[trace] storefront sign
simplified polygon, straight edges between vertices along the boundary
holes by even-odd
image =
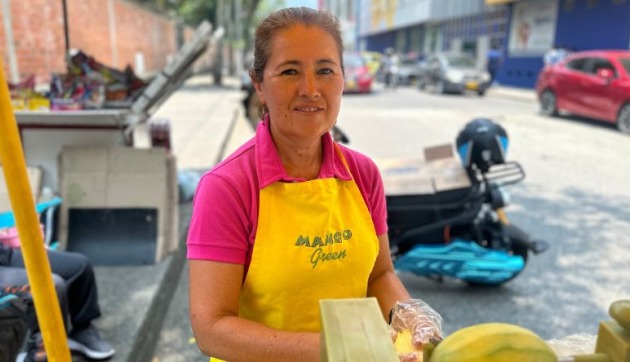
[[[555,37],[558,6],[557,1],[541,0],[525,2],[514,4],[510,31],[509,46],[509,52],[511,56],[542,56],[553,44]]]
[[[374,34],[420,23],[429,19],[431,0],[360,0],[359,5],[360,12],[359,19],[359,34],[362,35]]]

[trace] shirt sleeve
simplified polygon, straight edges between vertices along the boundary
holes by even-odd
[[[187,258],[192,259],[208,260],[241,264],[245,264],[248,250],[248,243],[247,226],[249,222],[247,212],[251,206],[245,205],[240,193],[226,180],[217,174],[207,173],[199,182],[193,202],[193,207],[187,241]]]

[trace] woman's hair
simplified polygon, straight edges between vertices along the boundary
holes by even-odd
[[[279,31],[294,25],[317,26],[329,33],[335,40],[339,54],[340,61],[343,61],[343,42],[339,23],[336,17],[332,13],[322,10],[317,10],[306,7],[293,7],[279,10],[268,15],[260,24],[257,28],[255,35],[254,50],[254,60],[253,65],[249,72],[252,79],[258,82],[262,82],[264,69],[270,56],[270,45],[272,37]]]

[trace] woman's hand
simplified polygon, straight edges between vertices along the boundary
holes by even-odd
[[[407,328],[411,333],[411,341],[415,348],[421,348],[426,344],[430,342],[434,343],[442,339],[442,317],[431,307],[423,301],[419,299],[410,299],[412,300],[401,302],[397,302],[391,312],[390,317],[390,324],[393,330],[399,333]]]

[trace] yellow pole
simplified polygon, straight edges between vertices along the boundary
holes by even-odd
[[[0,59],[0,162],[3,168],[12,208],[15,218],[28,278],[47,355],[49,361],[70,362],[71,356],[68,348],[65,329],[52,277],[52,273],[44,245],[27,174],[26,164],[15,118],[13,112],[7,83],[5,78],[2,61]]]

